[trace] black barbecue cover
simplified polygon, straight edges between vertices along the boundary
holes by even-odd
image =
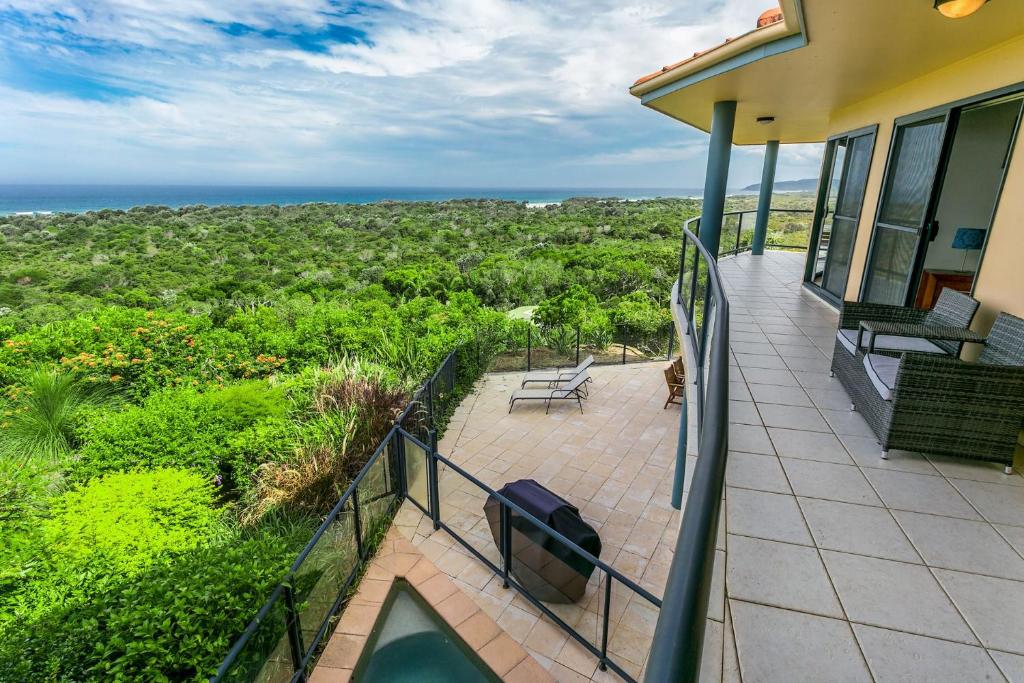
[[[594,564],[509,507],[511,530],[512,561],[510,569],[515,579],[537,598],[543,601],[561,603],[575,602],[583,596],[589,579],[595,568]],[[582,519],[576,507],[533,480],[524,479],[507,484],[497,492],[595,557],[600,557],[601,543],[598,533]],[[488,496],[484,509],[495,544],[501,552],[500,503],[496,497]]]

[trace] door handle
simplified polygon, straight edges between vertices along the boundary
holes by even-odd
[[[929,236],[928,238],[929,242],[935,241],[939,233],[940,226],[938,220],[933,220],[929,227]]]

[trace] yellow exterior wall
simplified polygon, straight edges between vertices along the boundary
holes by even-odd
[[[1024,36],[875,96],[833,113],[830,122],[831,135],[875,124],[879,126],[845,298],[852,301],[858,297],[895,119],[1009,85],[1024,81]],[[996,314],[1002,310],[1024,317],[1024,131],[1018,138],[975,289],[975,295],[983,304],[975,323],[977,329],[987,331]]]

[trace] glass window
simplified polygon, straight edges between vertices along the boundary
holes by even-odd
[[[886,224],[917,228],[921,226],[925,217],[942,146],[945,117],[939,117],[922,122],[908,125],[898,129],[898,137],[894,150],[879,222]]]

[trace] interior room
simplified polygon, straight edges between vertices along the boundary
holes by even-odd
[[[1002,184],[1024,98],[1020,94],[964,108],[959,116],[935,212],[935,223],[928,241],[915,302],[919,308],[932,308],[943,286],[970,293],[981,262],[983,251]]]

